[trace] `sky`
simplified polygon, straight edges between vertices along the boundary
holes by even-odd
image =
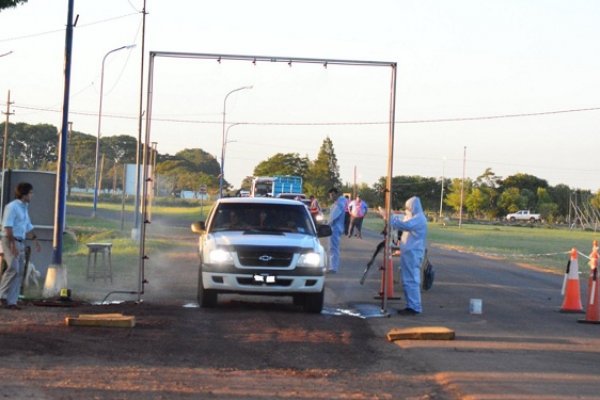
[[[547,180],[550,185],[561,184],[594,191],[600,189],[600,142],[600,2],[593,0],[412,0],[306,0],[301,2],[274,0],[147,0],[144,71],[141,64],[143,0],[75,0],[76,26],[74,30],[69,118],[74,130],[93,135],[109,136],[125,134],[137,137],[140,101],[147,112],[149,52],[266,56],[280,60],[299,58],[372,61],[397,64],[393,175],[475,179],[489,167],[500,178],[523,172]],[[173,154],[186,148],[201,148],[221,160],[224,109],[226,138],[225,177],[235,188],[261,162],[277,153],[297,153],[314,161],[326,136],[332,139],[343,182],[372,184],[387,173],[390,103],[391,67],[266,62],[156,57],[154,63],[151,110],[151,140],[161,154]],[[0,79],[0,109],[6,112],[7,94],[11,92],[11,123],[49,123],[61,128],[64,79],[64,53],[68,0],[29,0],[26,4],[0,11],[0,56]],[[134,43],[136,47],[107,54],[114,49]],[[104,80],[101,119],[99,113],[102,76]]]

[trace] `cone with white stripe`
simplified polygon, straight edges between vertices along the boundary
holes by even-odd
[[[564,297],[560,312],[565,313],[583,313],[583,308],[581,300],[578,261],[578,254],[576,249],[572,248],[569,261],[568,261],[562,287],[561,293]]]
[[[578,322],[587,323],[600,324],[600,308],[599,304],[600,300],[600,288],[598,284],[598,260],[599,256],[598,249],[598,242],[594,240],[593,249],[590,258],[590,275],[588,285],[588,299],[586,312],[586,316],[584,320],[578,320]]]

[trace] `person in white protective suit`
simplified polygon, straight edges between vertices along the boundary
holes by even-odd
[[[330,237],[330,264],[327,273],[337,273],[339,269],[340,251],[340,239],[344,231],[344,224],[345,210],[347,205],[348,199],[342,195],[340,195],[337,189],[333,188],[328,191],[329,198],[334,203],[331,205],[329,221],[332,230],[332,234]]]
[[[421,202],[418,197],[414,196],[405,201],[405,214],[392,215],[390,221],[390,228],[402,231],[400,242],[400,257],[401,277],[403,285],[403,289],[407,304],[407,307],[399,312],[399,314],[408,315],[415,315],[422,312],[421,295],[421,265],[425,254],[427,229],[427,220],[422,208]],[[382,209],[380,213],[385,220],[386,216]]]

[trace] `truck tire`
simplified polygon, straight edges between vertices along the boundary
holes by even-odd
[[[304,305],[304,311],[308,313],[321,313],[323,308],[324,300],[324,287],[321,292],[317,293],[311,293],[305,294]]]
[[[197,296],[197,300],[200,307],[205,308],[213,308],[217,305],[218,299],[218,294],[213,290],[205,289],[203,285],[202,269],[200,266],[199,271],[198,281]]]
[[[514,217],[512,217],[508,220],[512,223],[514,223],[516,220],[516,218]]]
[[[532,224],[536,222],[537,221],[533,216],[532,218],[531,216],[530,221]]]
[[[296,294],[298,295],[293,295],[293,304],[296,306],[304,306],[305,302],[305,296],[301,294]]]

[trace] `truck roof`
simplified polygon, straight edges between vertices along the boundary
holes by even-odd
[[[236,203],[253,204],[251,203],[260,204],[297,204],[302,202],[291,199],[280,198],[268,197],[232,197],[230,198],[222,198],[218,200],[218,203]]]

